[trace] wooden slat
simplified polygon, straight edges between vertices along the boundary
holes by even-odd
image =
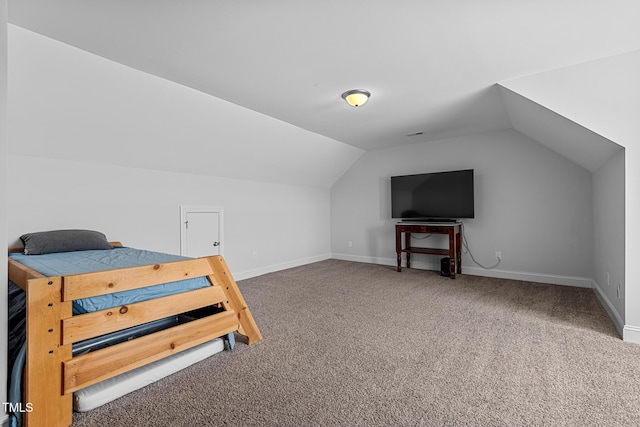
[[[149,322],[222,302],[226,298],[220,286],[209,286],[209,287],[127,305],[85,314],[77,315],[63,320],[63,344],[73,343]]]
[[[129,341],[89,353],[72,359],[64,363],[64,393],[68,394],[103,380],[147,364],[237,330],[238,326],[236,314],[232,311],[226,311]]]
[[[31,279],[28,284],[26,307],[27,313],[26,338],[27,342],[27,356],[25,374],[24,402],[30,402],[34,411],[25,413],[25,422],[27,426],[69,426],[72,421],[72,404],[71,395],[63,396],[62,367],[64,361],[71,358],[71,345],[61,345],[61,319],[72,315],[72,302],[61,302],[61,277],[51,277],[40,279]]]
[[[212,284],[216,283],[220,285],[225,293],[227,300],[226,304],[237,313],[240,326],[239,332],[247,337],[249,345],[262,340],[263,338],[243,297],[223,257],[218,255],[204,258],[209,262],[213,271],[213,275],[208,278]]]
[[[10,258],[8,260],[8,274],[9,280],[13,281],[17,285],[22,289],[26,291],[27,285],[27,280],[34,278],[44,278],[45,276],[32,269],[27,267],[20,263]]]
[[[159,264],[82,274],[64,276],[63,297],[66,301],[102,295],[149,286],[209,275],[212,271],[206,261],[194,259]]]

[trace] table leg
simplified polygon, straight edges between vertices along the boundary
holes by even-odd
[[[411,257],[410,258],[411,251],[411,232],[405,232],[405,249],[409,252],[406,252],[406,267],[410,269]]]
[[[456,253],[457,261],[457,273],[461,273],[462,262],[461,251],[462,243],[461,245],[462,236],[461,238],[462,231],[461,231],[457,234],[456,238],[456,242],[457,254]]]
[[[456,269],[456,254],[457,252],[455,243],[456,243],[455,235],[455,231],[449,229],[449,259],[450,267],[449,265],[450,275],[450,279],[455,279]]]
[[[396,226],[396,232],[395,236],[396,240],[397,265],[397,271],[401,273],[401,265],[402,243],[402,232]]]

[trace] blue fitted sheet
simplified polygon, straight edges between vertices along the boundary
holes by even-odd
[[[123,247],[116,247],[110,250],[94,250],[58,253],[39,255],[25,255],[21,253],[10,253],[9,257],[34,270],[46,276],[55,276],[86,273],[184,260],[189,258],[180,256],[138,249]],[[86,313],[147,300],[210,286],[209,282],[206,277],[199,277],[142,288],[82,299],[74,301],[73,308],[75,314]]]

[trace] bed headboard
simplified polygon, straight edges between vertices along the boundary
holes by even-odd
[[[24,251],[24,247],[12,247],[14,248],[9,248],[8,251],[9,253],[22,252]],[[110,245],[114,247],[121,247],[124,245],[120,242],[116,241],[112,242],[109,242]]]

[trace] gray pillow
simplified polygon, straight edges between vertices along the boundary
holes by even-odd
[[[51,253],[90,250],[112,249],[104,234],[96,231],[88,230],[58,230],[53,231],[30,233],[24,234],[20,238],[24,245],[24,255],[35,255]]]

